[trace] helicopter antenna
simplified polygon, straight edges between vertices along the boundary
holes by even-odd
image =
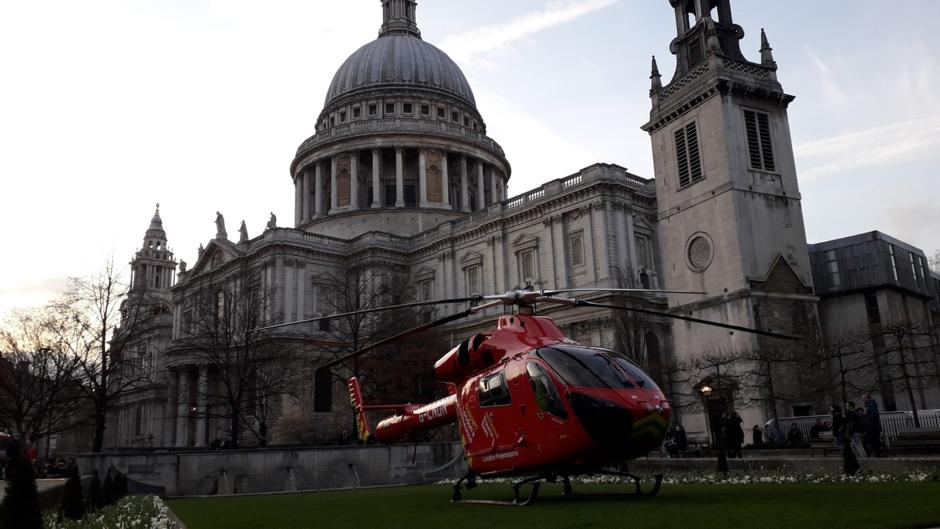
[[[503,302],[498,300],[469,308],[460,312],[449,315],[402,332],[374,343],[324,364],[319,368],[330,368],[362,355],[374,349],[393,342],[460,319],[496,306],[503,304]]]

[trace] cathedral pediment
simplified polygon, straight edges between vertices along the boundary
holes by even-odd
[[[234,244],[227,240],[214,239],[210,241],[197,260],[191,271],[191,276],[196,276],[216,269],[227,262],[240,256],[240,252],[236,248]]]
[[[780,253],[777,257],[765,276],[760,279],[753,279],[750,281],[752,289],[761,291],[781,293],[806,294],[812,294],[812,289],[808,287],[794,270],[786,259]]]
[[[480,265],[482,264],[483,258],[482,254],[476,252],[470,251],[465,254],[460,260],[460,264],[462,268],[466,268],[471,266]]]
[[[539,238],[528,234],[522,234],[512,240],[512,246],[516,249],[523,249],[531,247],[537,247],[539,242]]]
[[[431,279],[433,279],[435,275],[435,271],[429,267],[423,266],[417,270],[415,274],[415,279],[419,282]]]

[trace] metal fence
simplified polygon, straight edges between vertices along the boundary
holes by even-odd
[[[883,434],[888,443],[897,437],[900,432],[916,430],[916,428],[912,411],[899,411],[895,412],[880,412],[880,419]],[[813,415],[815,416],[784,417],[778,418],[778,431],[784,440],[792,424],[796,424],[806,440],[810,439],[810,431],[817,420],[824,425],[831,422],[831,415]],[[918,410],[918,416],[922,430],[940,430],[940,408],[931,410]],[[764,428],[766,436],[774,425],[774,420],[770,419]]]

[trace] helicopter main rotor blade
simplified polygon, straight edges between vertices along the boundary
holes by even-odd
[[[678,294],[701,295],[707,294],[706,292],[650,289],[616,288],[573,288],[569,289],[541,290],[537,293],[541,296],[546,296],[550,297],[562,293],[572,293],[583,292],[587,293],[594,292],[617,293],[655,293]]]
[[[586,307],[606,308],[675,319],[738,331],[753,334],[787,340],[796,341],[801,341],[803,338],[756,329],[707,320],[646,309],[606,304],[595,303],[588,301],[575,299],[545,298],[544,302],[573,306]]]
[[[483,296],[476,295],[470,297],[439,300],[423,301],[404,304],[386,306],[374,308],[335,314],[286,323],[267,326],[255,329],[259,331],[268,330],[309,323],[356,315],[366,314],[396,309],[404,309],[425,306],[481,301],[484,299]]]
[[[407,330],[364,347],[358,350],[333,360],[321,366],[321,368],[330,368],[362,355],[379,347],[414,335],[439,326],[455,321],[473,314],[502,304],[498,301],[488,303],[470,308],[463,311],[426,323],[414,328]]]

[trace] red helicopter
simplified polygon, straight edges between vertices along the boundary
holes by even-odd
[[[610,350],[583,346],[565,336],[550,318],[533,315],[537,303],[606,308],[650,314],[783,339],[796,339],[776,333],[655,311],[554,296],[571,292],[639,293],[681,293],[672,291],[629,289],[568,289],[564,290],[514,291],[499,295],[421,302],[348,313],[356,314],[444,303],[472,302],[481,304],[398,334],[326,364],[331,367],[395,341],[500,305],[517,306],[517,314],[499,316],[496,330],[469,337],[438,360],[434,365],[435,378],[447,385],[449,395],[429,404],[364,404],[358,380],[352,377],[348,385],[361,440],[388,443],[402,442],[411,435],[457,422],[469,472],[454,485],[452,501],[462,502],[462,488],[474,489],[477,478],[520,476],[524,478],[513,485],[513,502],[472,501],[478,503],[529,505],[536,499],[541,482],[562,482],[564,495],[571,494],[571,476],[605,474],[629,478],[635,483],[635,494],[657,495],[663,475],[656,475],[651,490],[641,491],[641,477],[608,468],[660,448],[672,413],[669,401],[651,377],[631,361]],[[370,432],[366,412],[392,412]],[[524,499],[519,489],[531,483],[532,489]],[[308,321],[346,316],[339,314]]]

